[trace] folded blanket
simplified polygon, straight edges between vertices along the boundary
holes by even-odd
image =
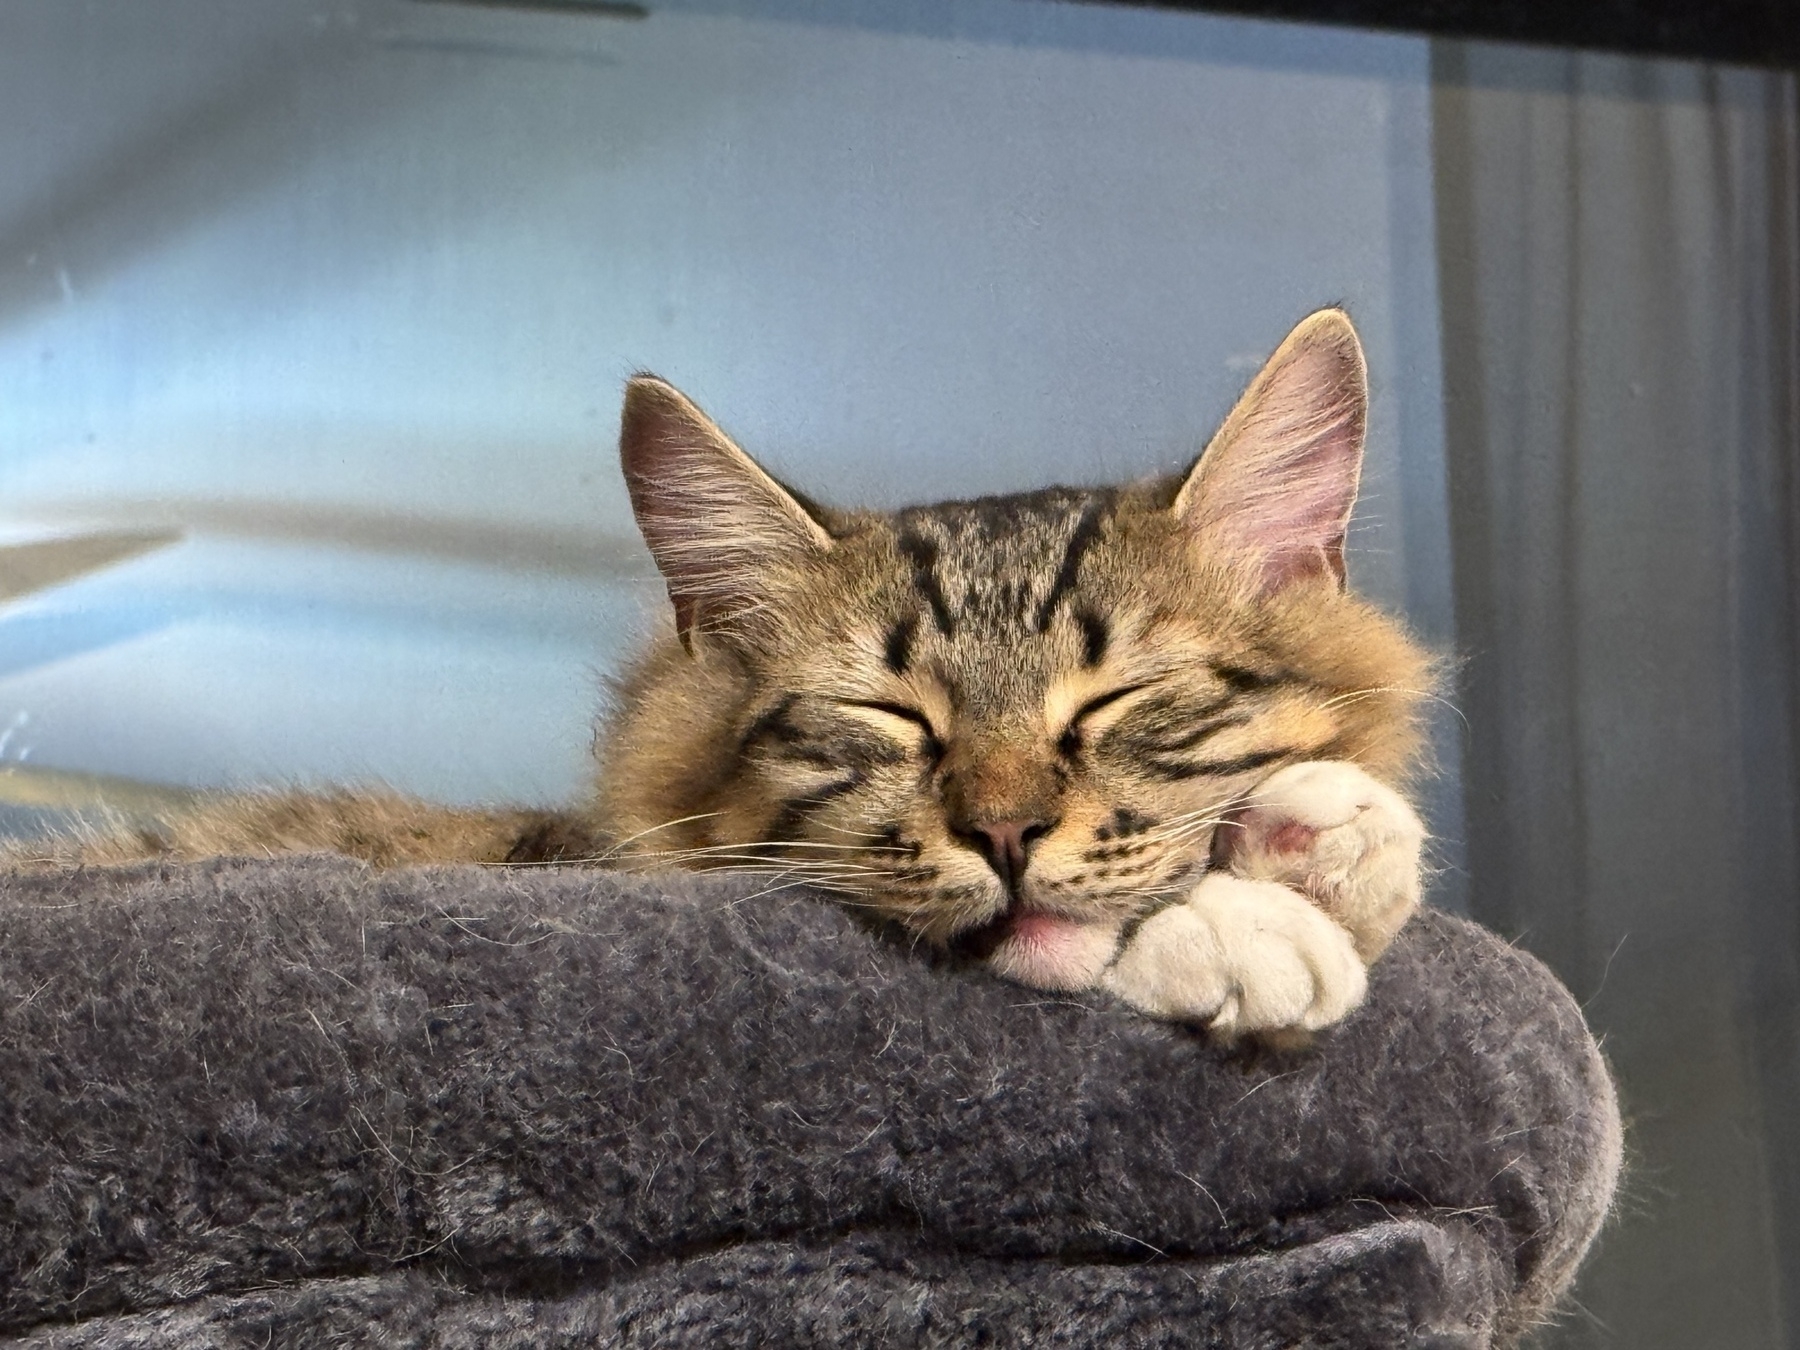
[[[633,878],[577,869],[372,871],[317,858],[0,878],[0,1344],[37,1346],[1132,1345],[1374,1347],[1502,1345],[1554,1304],[1603,1217],[1619,1165],[1619,1119],[1606,1070],[1571,998],[1537,962],[1463,921],[1422,913],[1375,968],[1369,1004],[1306,1052],[1237,1051],[1089,997],[1048,997],[906,951],[814,896],[743,878]]]

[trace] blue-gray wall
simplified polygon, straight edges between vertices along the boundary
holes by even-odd
[[[1376,387],[1369,479],[1356,536],[1355,577],[1442,640],[1450,635],[1425,44],[1420,40],[1034,0],[942,0],[910,4],[670,3],[638,22],[417,4],[186,0],[7,0],[0,17],[0,461],[0,523],[13,539],[103,524],[181,524],[186,543],[0,610],[0,757],[188,784],[374,776],[444,798],[562,797],[580,783],[598,674],[613,667],[655,598],[615,474],[613,440],[620,380],[640,366],[674,378],[783,475],[828,499],[881,503],[1140,474],[1190,457],[1288,324],[1321,302],[1348,301],[1368,340]]]

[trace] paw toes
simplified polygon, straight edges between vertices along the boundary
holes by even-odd
[[[1207,1028],[1222,1038],[1230,1039],[1236,1037],[1244,1028],[1244,1019],[1242,1001],[1235,992],[1228,996],[1215,1014],[1206,1022]]]
[[[1321,830],[1346,823],[1368,805],[1380,785],[1357,765],[1335,761],[1314,761],[1293,765],[1279,771],[1255,789],[1250,802],[1252,812],[1271,819],[1297,821]]]
[[[1339,1021],[1362,1003],[1367,991],[1367,970],[1351,943],[1331,943],[1318,953],[1321,958],[1315,970],[1314,1000],[1297,1024],[1309,1030],[1316,1030]]]
[[[1223,1037],[1286,1028],[1315,1030],[1337,1022],[1363,1000],[1367,977],[1350,935],[1292,890],[1275,884],[1215,874],[1198,885],[1187,901],[1147,920],[1107,975],[1105,986],[1132,1006],[1155,1015],[1203,1022]]]
[[[1288,766],[1261,785],[1230,827],[1221,830],[1215,841],[1214,861],[1240,877],[1292,887],[1357,935],[1358,948],[1366,960],[1380,953],[1420,900],[1419,857],[1426,835],[1417,815],[1402,797],[1352,763],[1321,761]]]
[[[1218,1014],[1232,994],[1229,972],[1212,925],[1187,905],[1174,905],[1145,921],[1102,978],[1102,986],[1135,1008],[1165,1018],[1199,1021]]]

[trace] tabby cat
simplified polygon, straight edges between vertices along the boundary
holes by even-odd
[[[1303,1032],[1335,1022],[1361,1002],[1367,969],[1419,902],[1422,826],[1397,790],[1415,766],[1432,663],[1393,620],[1345,590],[1343,548],[1360,472],[1367,394],[1361,346],[1345,313],[1326,309],[1302,321],[1268,360],[1190,473],[1125,487],[1058,489],[882,512],[827,509],[778,484],[672,385],[644,374],[626,388],[620,454],[637,521],[668,586],[674,617],[627,674],[598,739],[599,778],[593,799],[568,813],[454,810],[367,792],[217,798],[175,819],[61,846],[65,862],[330,848],[377,862],[603,860],[620,865],[751,866],[816,883],[933,947],[959,950],[1022,983],[1054,991],[1102,988],[1150,1014],[1205,1023],[1222,1034]]]

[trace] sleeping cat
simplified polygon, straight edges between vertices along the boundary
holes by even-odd
[[[1430,661],[1394,621],[1345,591],[1342,548],[1360,471],[1367,396],[1362,351],[1347,315],[1327,309],[1304,319],[1267,362],[1190,473],[1165,480],[1103,489],[1059,489],[883,512],[827,509],[776,482],[673,386],[646,374],[626,388],[620,454],[636,518],[667,584],[674,617],[627,674],[597,742],[600,767],[594,798],[569,812],[455,810],[367,792],[219,797],[178,818],[63,845],[63,861],[332,849],[380,863],[602,861],[628,866],[753,867],[817,884],[934,947],[960,950],[1014,980],[1051,991],[1102,988],[1151,1015],[1203,1022],[1222,1034],[1304,1032],[1336,1022],[1362,1000],[1366,971],[1417,905],[1423,828],[1399,792],[1420,750],[1417,711],[1431,680]]]

